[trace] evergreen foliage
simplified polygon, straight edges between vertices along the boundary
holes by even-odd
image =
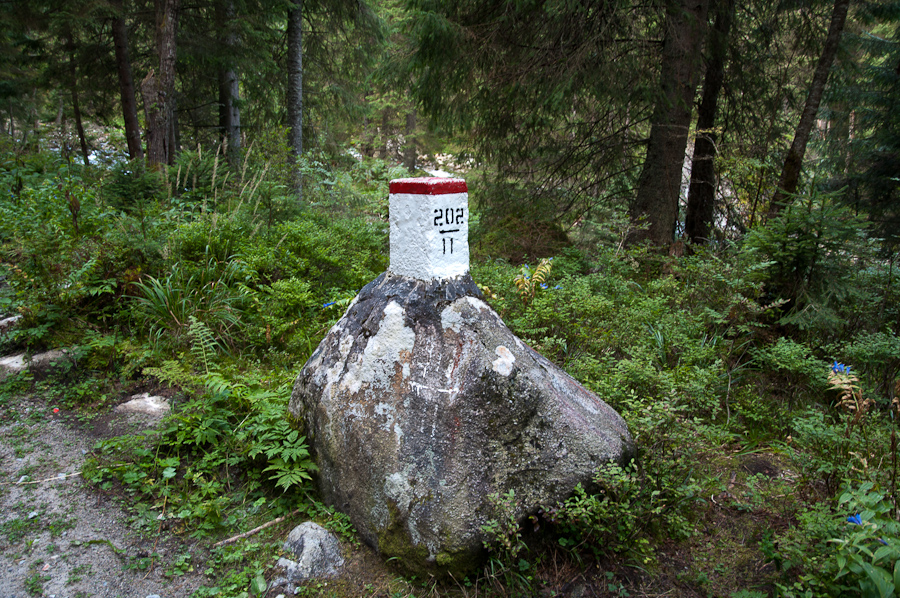
[[[159,531],[159,520],[204,542],[298,509],[354,539],[348,519],[318,502],[311,480],[316,470],[298,423],[285,418],[292,378],[361,287],[387,268],[387,183],[434,154],[452,155],[441,165],[470,181],[472,273],[490,304],[519,337],[592,389],[625,417],[639,447],[635,461],[606,469],[560,504],[546,505],[527,522],[509,519],[516,495],[497,496],[484,528],[493,536],[486,568],[455,586],[428,581],[432,595],[544,595],[563,588],[577,576],[604,595],[860,596],[896,594],[898,493],[897,408],[900,391],[900,304],[897,300],[898,5],[891,1],[853,4],[797,192],[779,216],[764,222],[807,93],[833,4],[751,2],[736,6],[732,29],[716,41],[726,58],[715,125],[716,194],[706,242],[663,252],[627,243],[648,225],[629,218],[660,86],[666,4],[516,1],[303,2],[304,153],[292,159],[286,131],[285,38],[288,3],[269,0],[235,0],[228,28],[236,43],[221,44],[222,2],[181,3],[176,88],[179,149],[169,166],[124,160],[111,22],[124,18],[135,77],[141,81],[154,63],[153,2],[104,3],[41,1],[0,4],[0,316],[23,316],[0,336],[3,353],[66,347],[71,358],[42,381],[22,374],[0,380],[0,408],[6,418],[9,397],[29,393],[88,418],[137,388],[152,386],[167,392],[175,409],[157,432],[111,438],[98,445],[84,474],[97,487],[129,498],[142,529]],[[244,596],[265,587],[269,544],[252,543],[211,558],[220,580],[196,595]],[[242,141],[238,159],[220,142],[218,72],[239,73]],[[375,595],[421,595],[420,582],[399,581]],[[328,589],[309,585],[305,595],[330,595]],[[73,127],[77,97],[84,133]],[[299,173],[304,202],[292,192]]]

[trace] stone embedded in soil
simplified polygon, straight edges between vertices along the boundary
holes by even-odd
[[[152,396],[146,393],[133,395],[130,400],[115,407],[114,411],[121,413],[139,413],[147,415],[161,417],[167,414],[170,410],[170,405],[166,398],[158,396]]]
[[[625,422],[613,409],[512,334],[495,312],[480,299],[480,291],[468,275],[430,282],[386,273],[364,288],[306,363],[296,381],[288,411],[305,430],[319,466],[318,484],[326,500],[347,514],[361,536],[384,556],[395,557],[410,570],[463,575],[479,562],[487,535],[482,528],[488,521],[501,517],[490,495],[516,494],[512,515],[519,520],[569,496],[578,483],[589,483],[598,466],[611,460],[622,461],[634,450]]]
[[[0,335],[5,334],[9,330],[16,325],[16,324],[23,316],[13,316],[7,317],[0,319]]]
[[[25,354],[19,354],[0,358],[0,380],[4,379],[9,375],[18,373],[26,369]]]
[[[26,360],[26,353],[8,356],[0,358],[0,382],[9,375],[18,373],[28,369],[37,377],[41,377],[46,376],[50,369],[59,361],[67,356],[67,350],[53,350],[33,355],[30,360]]]
[[[277,565],[285,569],[285,577],[272,583],[270,587],[276,587],[285,583],[293,585],[312,579],[332,578],[340,574],[344,564],[338,539],[329,531],[313,522],[306,522],[293,528],[282,548],[295,557],[292,559],[280,558]]]

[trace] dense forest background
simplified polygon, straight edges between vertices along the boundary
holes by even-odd
[[[0,5],[0,314],[21,317],[0,339],[4,353],[66,346],[70,363],[45,381],[19,374],[0,381],[0,401],[38,390],[66,411],[88,419],[137,387],[165,388],[177,398],[176,415],[156,433],[121,437],[99,444],[84,475],[99,488],[128,498],[139,530],[156,534],[159,513],[173,513],[179,530],[206,541],[300,509],[354,540],[347,520],[317,500],[311,482],[315,466],[284,412],[294,375],[356,292],[387,267],[387,181],[439,169],[467,178],[470,187],[472,272],[488,300],[517,334],[601,396],[626,418],[639,446],[638,460],[599,471],[594,486],[522,523],[503,518],[505,497],[499,497],[485,569],[455,582],[397,578],[386,586],[355,580],[303,588],[307,595],[891,596],[900,585],[897,418],[900,413],[900,313],[895,285],[900,233],[900,4],[894,1],[654,0],[638,3],[597,0],[15,0]],[[257,541],[195,555],[214,573],[199,595],[263,596],[274,544]]]

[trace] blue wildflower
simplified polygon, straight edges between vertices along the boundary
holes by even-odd
[[[540,285],[542,289],[547,289],[548,287],[549,286],[545,283],[541,283]]]
[[[847,522],[857,525],[862,525],[862,521],[860,515],[857,513],[847,518]]]
[[[560,290],[562,289],[561,285],[558,285],[554,287],[554,290]]]
[[[832,371],[835,373],[848,373],[850,368],[839,362],[835,361],[832,367]]]
[[[323,309],[331,306],[336,304],[336,302],[334,301],[329,302],[322,305]]]

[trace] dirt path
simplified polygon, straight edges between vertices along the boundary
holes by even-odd
[[[86,455],[98,439],[87,427],[63,413],[54,414],[51,407],[38,397],[29,397],[0,407],[0,580],[0,598],[39,596],[62,598],[111,597],[134,598],[180,598],[189,596],[206,579],[198,562],[200,557],[178,538],[160,536],[155,529],[143,529],[121,509],[116,500],[99,493],[80,478]],[[111,433],[126,425],[153,425],[149,422],[135,422],[134,416],[116,415],[107,418],[101,427]]]

